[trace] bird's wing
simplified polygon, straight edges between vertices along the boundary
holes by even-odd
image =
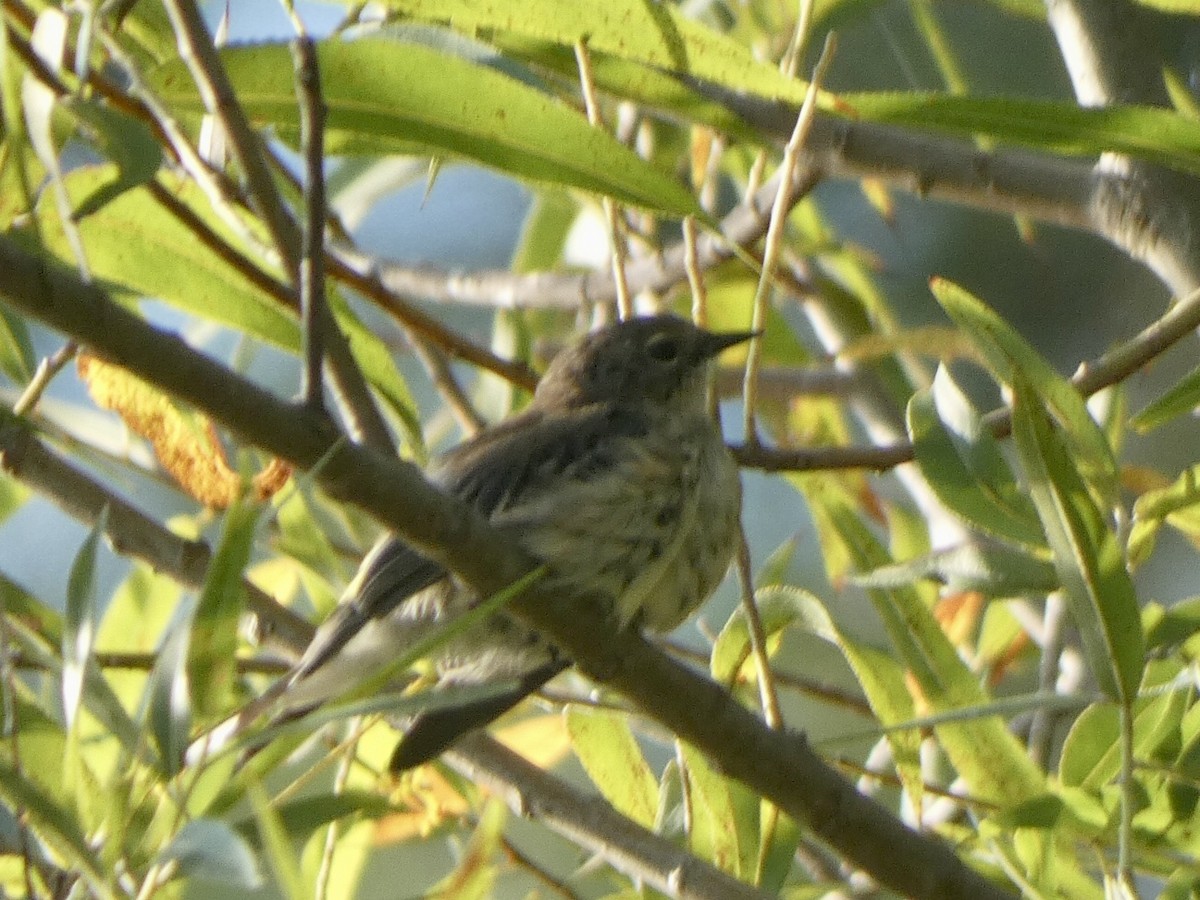
[[[311,674],[339,653],[351,639],[371,620],[385,617],[404,601],[446,575],[445,568],[421,555],[393,535],[383,535],[364,558],[354,579],[345,591],[343,600],[329,617],[321,624],[289,680],[293,683]]]
[[[562,483],[561,476],[583,481],[614,465],[613,454],[619,439],[645,435],[649,427],[648,417],[639,407],[630,405],[592,404],[576,408],[549,412],[532,409],[482,434],[447,453],[433,470],[434,479],[489,517]]]
[[[569,471],[574,477],[587,478],[591,470],[607,465],[603,454],[613,438],[644,433],[647,421],[636,409],[592,404],[579,409],[546,413],[533,409],[484,432],[446,453],[430,472],[434,481],[488,517],[555,482],[555,476]],[[306,677],[328,662],[370,621],[385,618],[410,597],[445,576],[446,570],[389,534],[380,539],[364,559],[341,604],[320,628],[298,665],[290,681]]]

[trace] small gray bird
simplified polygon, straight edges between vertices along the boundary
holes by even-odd
[[[705,600],[725,574],[734,550],[740,505],[738,470],[706,405],[707,364],[724,349],[752,337],[749,333],[713,334],[673,315],[634,319],[595,331],[555,357],[526,410],[451,450],[432,467],[429,478],[480,511],[532,556],[550,565],[543,587],[595,598],[610,605],[619,623],[664,632],[677,626]],[[335,613],[321,626],[307,651],[282,684],[273,708],[284,715],[306,711],[382,670],[404,650],[479,602],[479,597],[457,578],[390,535],[382,538],[366,556]],[[394,770],[408,768],[432,759],[468,730],[485,725],[570,664],[540,634],[502,612],[441,647],[434,659],[440,686],[514,681],[514,689],[486,700],[424,713],[412,722],[392,761]]]

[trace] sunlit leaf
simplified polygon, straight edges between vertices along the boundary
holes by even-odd
[[[624,715],[608,711],[591,709],[573,704],[567,707],[565,713],[567,726],[575,753],[594,784],[619,812],[647,828],[654,827],[657,806],[658,784],[643,755]]]
[[[187,670],[191,699],[197,715],[203,717],[224,710],[235,679],[239,620],[245,601],[243,577],[252,548],[259,510],[253,503],[235,503],[227,512],[220,542],[211,562],[192,622],[192,632],[188,650]]]
[[[591,127],[584,116],[502,73],[417,44],[371,39],[352,41],[329,40],[318,48],[327,110],[326,151],[335,154],[440,152],[468,158],[524,178],[585,189],[631,204],[681,214],[700,213],[692,194],[603,131]],[[280,136],[294,143],[298,137],[298,117],[289,52],[284,44],[265,44],[222,51],[222,59],[246,112],[259,123],[273,126]],[[179,108],[201,112],[201,103],[185,66],[180,62],[164,65],[153,77],[158,91]]]

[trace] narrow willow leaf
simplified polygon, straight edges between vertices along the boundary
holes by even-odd
[[[24,320],[4,307],[0,312],[0,370],[17,385],[28,383],[36,367],[33,349],[27,325]]]
[[[692,830],[690,837],[693,852],[722,869],[744,879],[754,875],[759,851],[759,800],[742,785],[716,772],[702,754],[686,744],[682,744],[682,753],[689,790],[686,795],[691,807]]]
[[[910,588],[898,588],[887,590],[874,589],[867,592],[883,621],[903,664],[908,667],[931,711],[938,712],[981,706],[991,701],[973,672],[967,667],[929,609]],[[1044,790],[1044,777],[998,715],[982,719],[941,725],[935,730],[946,752],[972,791],[983,797],[1010,802],[1032,796]],[[844,538],[859,569],[880,568],[892,561],[849,506],[832,507],[832,521]]]
[[[907,408],[908,432],[913,443],[917,463],[926,481],[946,507],[973,528],[1030,549],[1044,549],[1045,541],[1033,507],[1020,493],[990,434],[979,426],[978,419],[954,386],[944,368],[939,367],[934,388],[942,403],[936,404],[934,391],[920,391],[914,394]],[[938,415],[947,415],[957,407],[957,428],[953,432]]]
[[[36,835],[61,856],[67,868],[80,874],[93,895],[99,898],[111,898],[115,896],[109,885],[102,863],[80,831],[74,814],[55,803],[51,797],[23,775],[6,756],[0,756],[0,797],[9,809],[20,810]]]
[[[710,654],[710,672],[713,678],[722,684],[730,684],[752,652],[750,633],[743,608],[739,606],[729,617],[717,638]],[[791,593],[774,590],[777,585],[768,585],[756,590],[755,600],[764,633],[769,637],[783,630],[794,621],[798,614]]]
[[[257,506],[243,501],[235,504],[227,511],[221,540],[209,568],[192,623],[191,638],[188,648],[187,671],[192,703],[197,716],[204,717],[224,711],[236,677],[236,655],[239,620],[245,601],[243,575],[248,563],[259,511]]]
[[[125,191],[76,223],[86,245],[93,275],[134,298],[153,297],[185,311],[228,326],[289,351],[299,348],[299,330],[293,314],[267,295],[257,282],[229,264],[163,207],[146,188]],[[214,214],[201,190],[192,182],[165,174],[160,177],[163,187],[194,217],[235,248],[243,248],[244,242]],[[65,183],[73,204],[81,204],[121,179],[115,165],[83,166],[67,175]],[[38,246],[73,266],[73,259],[60,219],[45,200],[40,205],[42,225]]]
[[[930,129],[954,134],[991,137],[1000,141],[1074,155],[1093,156],[1108,151],[1123,153],[1193,173],[1200,173],[1200,123],[1174,111],[1156,107],[1120,105],[1082,107],[1072,102],[1037,99],[939,95],[917,92],[884,92],[839,95],[841,105],[863,119]]]
[[[1010,385],[1018,375],[1030,383],[1047,405],[1063,428],[1078,470],[1103,498],[1114,498],[1117,490],[1117,465],[1103,431],[1091,416],[1083,398],[1072,384],[1056,372],[1034,348],[1007,323],[981,301],[960,287],[944,279],[933,279],[931,288],[938,302],[973,342],[992,374],[999,380]]]
[[[1130,420],[1130,425],[1140,433],[1146,433],[1183,415],[1192,415],[1200,404],[1200,366],[1190,372],[1162,395],[1150,403]]]
[[[1169,485],[1163,488],[1146,491],[1135,501],[1133,509],[1133,522],[1128,541],[1128,552],[1131,565],[1139,565],[1147,559],[1153,550],[1159,530],[1164,522],[1168,522],[1189,538],[1193,544],[1200,546],[1200,466],[1192,466],[1185,470]]]
[[[197,877],[223,884],[232,889],[256,890],[264,881],[256,856],[244,837],[224,822],[211,819],[197,819],[187,823],[161,852],[157,860],[159,864],[173,863],[177,866],[178,875],[184,878]]]
[[[497,867],[494,861],[502,846],[503,831],[507,816],[507,808],[498,798],[492,797],[485,804],[476,827],[456,869],[430,889],[427,896],[453,898],[457,900],[490,900],[495,894]]]
[[[1038,395],[1022,377],[1015,378],[1014,437],[1053,555],[1054,563],[1079,630],[1089,664],[1102,690],[1115,700],[1130,702],[1136,695],[1144,664],[1144,642],[1134,588],[1115,535],[1108,527],[1079,476],[1077,461],[1054,429]]]
[[[457,30],[469,34],[483,28],[517,34],[571,48],[582,39],[590,50],[611,54],[658,70],[686,74],[711,81],[730,89],[798,103],[803,101],[807,84],[784,75],[776,67],[755,56],[748,47],[688,17],[672,6],[624,0],[595,4],[582,0],[521,0],[519,15],[514,13],[514,7],[503,3],[480,3],[469,0],[387,0],[386,7],[420,20],[450,24]]]
[[[903,562],[884,566],[867,572],[848,576],[850,582],[866,588],[898,588],[923,579],[933,579],[956,591],[976,590],[990,597],[1008,597],[1033,593],[1046,593],[1057,588],[1059,583],[1056,571],[1050,561],[995,542],[970,541]]]
[[[797,619],[811,633],[837,647],[850,666],[872,709],[881,724],[887,726],[911,720],[915,715],[915,706],[906,682],[904,666],[892,656],[858,642],[838,628],[822,603],[816,596],[792,587],[763,588],[763,594],[777,593],[794,607]],[[917,730],[897,730],[887,732],[897,770],[906,787],[914,798],[920,798],[924,791],[919,752],[921,736]]]
[[[147,682],[143,702],[151,735],[156,743],[167,774],[175,774],[181,769],[187,748],[192,718],[192,710],[187,667],[195,605],[194,599],[190,596],[178,608],[175,622],[167,626],[166,637],[157,654],[154,667]]]
[[[625,715],[610,711],[589,709],[573,704],[565,708],[566,724],[576,754],[592,782],[618,811],[647,828],[654,827],[658,802],[658,784],[638,745]]]
[[[96,566],[98,545],[107,525],[108,506],[102,509],[95,525],[84,541],[74,560],[69,574],[62,644],[62,681],[63,713],[68,733],[74,729],[83,694],[85,674],[92,655],[96,626],[95,591]]]
[[[398,153],[465,157],[524,179],[565,185],[609,196],[632,205],[683,215],[703,215],[689,191],[600,129],[593,128],[582,114],[497,71],[417,44],[371,39],[352,41],[329,40],[318,48],[327,110],[326,152],[347,155]],[[257,124],[273,127],[282,138],[296,144],[299,125],[288,46],[281,44],[263,44],[221,51],[222,60],[244,108]],[[173,61],[154,73],[153,81],[161,95],[178,108],[199,113],[204,109],[184,63]]]
[[[313,888],[301,877],[300,864],[278,813],[273,807],[266,791],[260,783],[252,783],[247,792],[255,817],[259,836],[268,865],[274,877],[275,885],[287,900],[313,900]]]

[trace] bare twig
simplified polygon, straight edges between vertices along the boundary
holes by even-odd
[[[246,177],[246,189],[251,205],[265,224],[283,268],[294,284],[298,283],[300,261],[302,254],[299,230],[287,210],[273,181],[259,141],[239,103],[193,0],[163,0],[176,35],[180,54],[196,83],[206,108],[223,126],[230,149]],[[394,450],[390,433],[343,336],[330,320],[325,339],[334,386],[356,437],[365,443],[389,452]]]
[[[439,492],[410,463],[344,439],[330,421],[279,399],[115,303],[104,290],[27,251],[10,238],[0,235],[0,297],[11,307],[94,347],[96,352],[215,417],[243,439],[314,473],[327,495],[368,512],[422,554],[452,570],[483,597],[499,593],[537,566],[467,504]],[[575,661],[584,673],[626,695],[653,718],[715,760],[720,769],[800,821],[883,884],[908,896],[946,900],[989,900],[1009,895],[964,864],[950,847],[909,830],[883,806],[863,796],[821,760],[801,736],[769,728],[711,680],[670,659],[635,629],[619,629],[599,604],[538,585],[510,601],[508,611],[544,633]]]
[[[482,430],[487,424],[458,383],[443,352],[438,348],[420,338],[414,337],[411,341],[412,349],[423,364],[432,382],[449,407],[466,436],[470,437]]]
[[[11,409],[15,415],[22,416],[26,415],[35,407],[54,376],[75,357],[78,348],[74,341],[67,341],[55,352],[41,361],[33,377]]]
[[[618,205],[609,197],[604,196],[602,203],[609,235],[611,268],[616,289],[616,303],[618,315],[622,321],[633,317],[633,307],[625,271],[627,248]],[[604,128],[596,94],[590,59],[585,39],[581,39],[575,42],[574,48],[582,94],[589,123],[595,128]]]
[[[487,736],[477,732],[460,741],[443,757],[453,768],[475,783],[487,786],[520,815],[533,818],[598,855],[615,868],[672,897],[714,900],[725,898],[765,898],[766,893],[744,883],[679,848],[667,840],[623,817],[600,797],[585,798],[556,777],[536,767]]]
[[[321,89],[320,71],[314,41],[305,35],[292,41],[296,86],[300,102],[301,149],[305,162],[304,200],[305,208],[298,282],[299,286],[303,351],[303,379],[301,393],[306,404],[314,411],[324,411],[322,368],[324,352],[324,334],[329,320],[324,301],[324,224],[325,220],[324,131],[326,108]]]
[[[793,130],[785,148],[780,168],[782,173],[773,203],[764,245],[761,274],[754,297],[751,330],[761,333],[765,326],[772,279],[771,274],[775,268],[783,238],[783,231],[791,204],[792,173],[797,169],[800,153],[812,125],[819,86],[836,50],[836,40],[832,32],[827,37],[825,45],[816,66]],[[750,340],[746,361],[743,404],[744,412],[744,438],[749,446],[755,446],[760,442],[757,427],[757,375],[761,362],[761,339],[756,337]]]

